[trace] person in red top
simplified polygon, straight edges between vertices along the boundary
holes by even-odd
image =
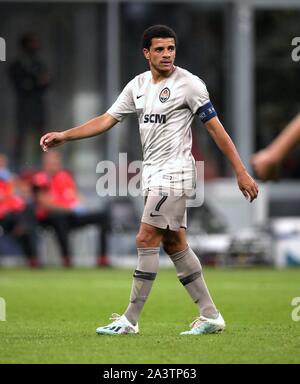
[[[39,224],[45,227],[52,227],[56,234],[60,247],[64,265],[71,266],[71,253],[69,241],[69,232],[74,229],[91,224],[95,224],[99,229],[99,239],[97,265],[108,265],[107,252],[107,233],[109,229],[108,225],[109,221],[106,213],[102,211],[96,212],[88,212],[82,204],[74,178],[70,172],[62,168],[62,159],[59,152],[54,151],[43,154],[42,165],[42,169],[33,175],[32,181],[35,198],[36,208],[36,214]]]
[[[0,226],[2,229],[3,233],[11,235],[21,245],[23,252],[27,259],[28,265],[32,267],[37,267],[39,264],[37,256],[36,239],[36,222],[31,208],[24,198],[16,194],[15,189],[15,181],[12,174],[7,167],[7,159],[4,154],[0,154]]]

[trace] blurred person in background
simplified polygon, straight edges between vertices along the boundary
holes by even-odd
[[[259,151],[252,156],[252,165],[257,177],[264,181],[278,179],[280,176],[280,167],[284,160],[290,153],[300,142],[300,114],[293,119],[273,141],[265,148]]]
[[[33,267],[37,267],[40,265],[37,254],[36,222],[34,212],[31,205],[27,203],[26,197],[22,195],[18,189],[19,182],[17,177],[16,179],[8,168],[8,162],[7,158],[4,154],[0,154],[0,225],[4,234],[8,234],[20,244],[29,266]]]
[[[27,32],[22,35],[20,39],[20,52],[14,61],[10,64],[9,71],[10,77],[15,91],[16,99],[16,123],[15,138],[13,156],[15,169],[20,172],[26,160],[26,151],[30,142],[34,137],[39,136],[44,132],[46,123],[46,110],[45,93],[50,83],[50,77],[45,64],[39,55],[40,49],[40,43],[36,34],[32,32]],[[36,153],[38,154],[36,147]]]
[[[145,206],[136,241],[138,258],[128,307],[122,315],[112,314],[113,323],[96,329],[97,334],[121,335],[139,333],[138,319],[151,290],[159,268],[159,252],[161,243],[174,264],[179,279],[198,308],[200,315],[191,325],[191,330],[180,333],[186,335],[199,335],[220,332],[225,328],[224,319],[212,300],[204,279],[200,261],[187,243],[186,234],[186,200],[195,186],[195,163],[191,153],[192,142],[191,125],[194,118],[197,114],[215,142],[230,162],[235,172],[238,186],[245,197],[252,202],[258,195],[258,186],[248,173],[237,152],[236,148],[220,122],[209,98],[209,94],[203,81],[186,70],[174,65],[177,41],[176,33],[169,27],[162,25],[149,27],[144,33],[142,39],[143,54],[151,69],[137,76],[127,84],[115,103],[102,115],[93,119],[82,125],[65,131],[48,133],[41,138],[40,143],[44,152],[67,141],[81,139],[98,135],[108,130],[131,113],[136,113],[139,119],[141,139],[143,150],[143,169],[142,182],[145,195]]]
[[[13,179],[13,175],[9,168],[8,167],[8,159],[6,155],[2,153],[0,153],[0,180],[4,180],[6,181],[11,180]]]
[[[69,235],[70,231],[84,226],[92,224],[98,226],[99,232],[97,266],[108,266],[107,249],[107,239],[109,228],[109,219],[105,211],[90,212],[85,208],[79,195],[76,183],[71,173],[63,168],[62,163],[62,157],[59,152],[53,151],[43,155],[42,162],[42,169],[32,176],[32,185],[35,198],[36,212],[38,222],[41,226],[53,228],[58,240],[64,266],[68,267],[72,265],[72,259]]]

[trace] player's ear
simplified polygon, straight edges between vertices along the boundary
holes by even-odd
[[[148,49],[144,48],[143,47],[143,51],[144,57],[148,60],[149,60],[149,56],[150,52]]]

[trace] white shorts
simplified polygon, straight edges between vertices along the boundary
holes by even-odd
[[[144,210],[141,221],[152,226],[163,229],[169,229],[173,231],[179,231],[180,227],[187,228],[186,198],[184,192],[180,193],[179,190],[175,190],[154,188],[149,189],[145,198],[145,203]]]

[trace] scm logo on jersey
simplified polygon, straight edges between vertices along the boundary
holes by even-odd
[[[165,88],[160,92],[159,96],[159,100],[163,103],[165,103],[170,97],[170,92],[169,88],[165,87],[167,88]]]
[[[143,122],[146,123],[160,123],[165,124],[166,122],[166,115],[164,114],[144,114],[143,118]]]

